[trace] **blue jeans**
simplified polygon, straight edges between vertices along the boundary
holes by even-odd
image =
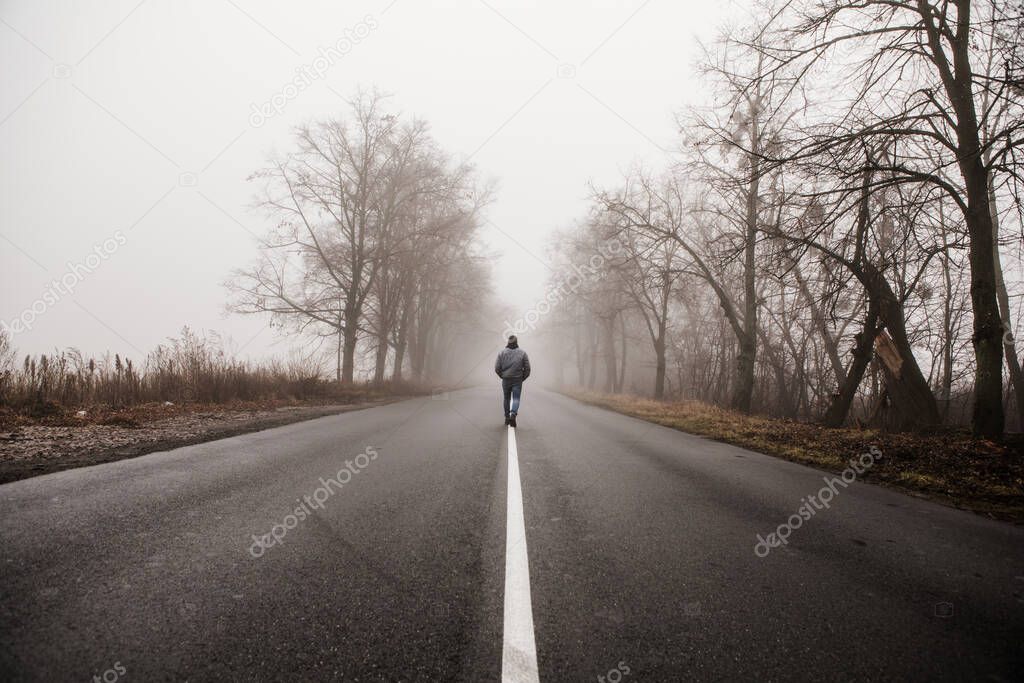
[[[502,379],[502,386],[504,398],[504,412],[506,419],[515,414],[519,411],[520,398],[522,390],[522,380]]]

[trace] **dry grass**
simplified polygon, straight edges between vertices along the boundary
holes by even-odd
[[[974,439],[967,431],[949,429],[926,434],[889,433],[866,429],[830,429],[814,424],[746,415],[695,401],[662,402],[625,395],[612,395],[582,391],[566,391],[568,395],[581,401],[652,422],[771,455],[837,472],[844,468],[848,460],[875,445],[885,456],[860,478],[1003,520],[1024,523],[1024,438],[1018,435],[1010,436],[1000,442]]]
[[[91,359],[72,349],[23,358],[19,363],[8,337],[0,329],[0,427],[36,424],[63,426],[86,424],[132,425],[187,412],[264,409],[290,405],[350,404],[394,396],[424,393],[425,389],[408,383],[362,384],[342,384],[324,379],[322,369],[307,359],[273,360],[257,364],[237,359],[215,334],[199,335],[186,328],[179,337],[157,347],[138,366],[116,354]]]
[[[144,426],[163,419],[187,415],[224,415],[262,411],[323,406],[354,405],[429,393],[428,389],[409,384],[387,384],[379,385],[363,384],[341,385],[325,382],[324,391],[315,396],[245,400],[237,399],[219,402],[150,402],[120,406],[105,404],[95,404],[82,409],[77,406],[65,406],[50,404],[45,412],[40,414],[26,410],[0,406],[0,430],[8,430],[26,426],[71,427],[94,425],[115,426],[129,428]]]

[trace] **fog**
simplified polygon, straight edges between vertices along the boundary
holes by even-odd
[[[137,358],[184,327],[222,332],[243,356],[280,355],[309,342],[268,328],[266,317],[227,314],[224,283],[231,271],[251,263],[270,221],[252,208],[256,187],[246,179],[274,153],[290,150],[294,126],[338,114],[359,86],[388,91],[395,110],[427,120],[439,145],[497,184],[492,204],[485,210],[483,236],[492,259],[493,288],[510,315],[521,314],[544,292],[551,232],[576,220],[584,210],[589,181],[609,182],[634,159],[658,164],[678,146],[673,111],[699,97],[692,70],[698,39],[708,39],[724,17],[724,3],[574,2],[557,3],[413,2],[177,2],[151,1],[96,3],[4,2],[0,11],[3,87],[0,93],[0,143],[4,148],[0,182],[4,192],[0,220],[0,308],[7,323],[42,299],[46,307],[12,341],[21,353],[40,353],[73,346],[93,355],[114,350]],[[321,49],[352,37],[351,49],[265,118],[252,113],[275,97],[303,68],[309,74]],[[77,272],[71,294],[46,295],[67,272]],[[96,269],[77,269],[100,247]],[[119,242],[109,255],[101,245],[112,237]]]
[[[880,2],[868,15],[851,5],[836,5],[847,26],[816,3],[410,3],[295,4],[143,2],[95,6],[8,2],[0,13],[5,76],[1,107],[3,274],[0,361],[70,349],[100,358],[115,352],[141,363],[158,344],[186,337],[239,360],[303,359],[306,373],[342,380],[487,380],[489,361],[511,331],[536,355],[540,382],[714,403],[804,419],[865,420],[896,427],[970,423],[982,434],[1004,429],[1003,374],[1024,395],[1024,372],[1012,344],[1022,306],[1019,135],[1023,128],[1019,7],[983,1],[967,18],[971,33],[928,38],[929,10]],[[1014,425],[1024,425],[1024,402],[1013,401]]]

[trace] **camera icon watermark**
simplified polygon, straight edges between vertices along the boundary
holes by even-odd
[[[195,187],[198,183],[198,177],[196,173],[190,172],[184,172],[179,175],[178,182],[179,186],[184,187]]]
[[[72,75],[72,68],[70,65],[63,63],[58,63],[53,66],[52,74],[55,79],[69,79]]]
[[[563,63],[558,65],[556,72],[558,77],[564,79],[571,79],[576,77],[576,66],[568,63]]]
[[[431,399],[441,401],[449,401],[449,391],[442,389],[436,389],[432,391]]]
[[[619,661],[617,665],[602,675],[596,676],[598,683],[621,683],[625,677],[631,675],[631,667],[624,661]]]
[[[91,680],[95,683],[115,683],[126,674],[127,670],[125,666],[119,661],[116,661],[112,667],[104,671],[103,673],[94,675]]]
[[[934,617],[947,619],[953,617],[955,613],[953,604],[949,602],[939,602],[934,605]]]

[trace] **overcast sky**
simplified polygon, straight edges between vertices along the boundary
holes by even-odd
[[[609,184],[634,160],[661,166],[677,143],[672,112],[703,97],[693,73],[698,41],[712,38],[728,12],[726,3],[685,0],[542,2],[384,0],[380,2],[272,2],[268,0],[169,0],[64,2],[0,1],[0,145],[2,149],[0,220],[0,317],[8,323],[34,304],[39,312],[29,329],[16,333],[15,344],[24,353],[74,346],[88,352],[118,351],[139,357],[185,325],[229,335],[245,357],[284,353],[287,347],[261,319],[225,314],[223,282],[232,269],[250,263],[266,222],[249,207],[256,187],[245,179],[275,150],[289,149],[291,127],[306,120],[338,114],[359,85],[391,91],[396,109],[428,120],[438,141],[456,157],[471,158],[482,176],[498,182],[497,199],[487,213],[486,241],[496,256],[494,271],[499,298],[524,311],[542,294],[547,269],[543,261],[552,230],[568,226],[585,211],[588,180]],[[307,88],[263,120],[252,109],[279,95],[300,69],[313,67],[319,50],[351,35],[364,36]],[[73,294],[46,295],[69,271],[76,264]]]

